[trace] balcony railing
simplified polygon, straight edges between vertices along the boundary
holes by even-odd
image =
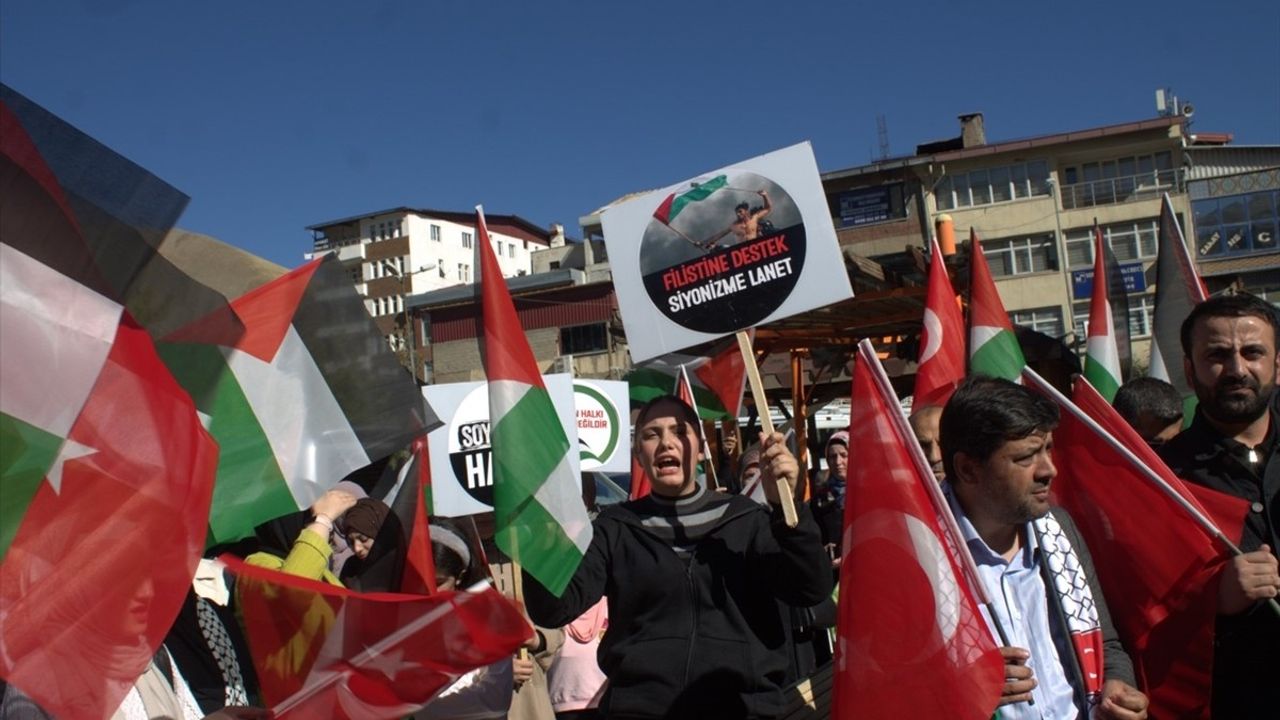
[[[1183,169],[1166,169],[1135,175],[1067,185],[1062,187],[1062,208],[1066,210],[1121,203],[1153,198],[1164,192],[1180,192],[1184,190],[1185,179]]]

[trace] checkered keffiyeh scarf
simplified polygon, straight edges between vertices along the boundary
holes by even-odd
[[[249,704],[246,690],[234,647],[230,637],[221,620],[209,602],[203,598],[197,597],[196,602],[198,624],[209,648],[213,654],[223,678],[225,687],[225,703],[229,706],[245,706]]]
[[[1086,696],[1091,707],[1098,702],[1102,684],[1103,656],[1102,638],[1098,612],[1084,569],[1071,543],[1058,520],[1051,513],[1033,522],[1054,587],[1054,596],[1067,621],[1068,629],[1085,684]]]

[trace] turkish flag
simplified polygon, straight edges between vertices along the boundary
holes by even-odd
[[[478,592],[441,592],[428,596],[381,593],[366,594],[246,564],[232,557],[222,559],[237,577],[237,595],[251,653],[265,702],[279,718],[346,718],[352,720],[390,720],[411,714],[464,673],[512,655],[533,632],[519,609],[490,586]]]
[[[1067,399],[1050,394],[1031,378],[1028,385],[1054,399],[1062,409],[1060,426],[1054,431],[1054,461],[1059,473],[1053,484],[1054,501],[1068,510],[1091,549],[1099,581],[1105,589],[1112,620],[1137,669],[1141,689],[1150,696],[1152,717],[1208,717],[1213,654],[1213,634],[1218,574],[1229,554],[1187,511],[1112,443],[1119,442],[1200,512],[1211,519],[1228,538],[1238,537],[1249,505],[1242,500],[1182,482],[1167,468],[1155,453],[1086,380],[1077,377],[1072,403],[1102,428],[1101,434],[1076,415]]]
[[[849,466],[837,628],[832,718],[866,720],[912,717],[987,720],[996,708],[1004,680],[1003,662],[962,570],[959,540],[944,529],[951,526],[927,488],[937,482],[922,460],[913,460],[910,444],[916,442],[871,347],[864,340],[855,363],[850,424],[850,455],[858,459]]]
[[[917,409],[929,405],[943,405],[965,375],[965,330],[960,308],[938,242],[934,239],[931,245],[931,255],[926,300],[914,392],[913,408]]]
[[[178,614],[204,545],[218,449],[201,424],[193,403],[163,365],[147,332],[137,323],[115,290],[131,281],[128,261],[147,254],[130,252],[128,220],[147,216],[145,199],[167,197],[158,180],[0,85],[0,348],[0,677],[62,720],[109,718],[151,659]],[[126,213],[109,201],[87,213],[89,202],[72,188],[109,187],[111,199],[141,199]],[[104,256],[95,256],[94,245],[104,237],[121,240]],[[53,172],[42,153],[50,153],[57,168],[80,167],[70,178]],[[184,305],[191,297],[179,292],[166,297],[170,305]]]

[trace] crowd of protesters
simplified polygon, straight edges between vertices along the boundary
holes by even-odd
[[[652,488],[648,496],[598,509],[591,544],[565,592],[554,596],[526,573],[523,587],[532,631],[520,653],[465,674],[413,716],[419,718],[770,718],[783,712],[783,691],[833,659],[834,583],[839,576],[848,465],[859,461],[847,431],[833,432],[822,451],[827,466],[790,525],[779,506],[779,480],[798,492],[806,477],[782,433],[763,434],[743,448],[736,426],[727,432],[718,488],[709,488],[697,471],[704,456],[696,412],[676,397],[663,395],[638,409],[633,451]],[[1113,548],[1087,546],[1069,514],[1050,504],[1057,405],[1015,383],[978,376],[966,379],[943,406],[917,407],[909,419],[992,601],[985,616],[1006,663],[1000,718],[1146,718],[1148,700],[1110,620],[1105,589],[1095,576],[1092,558]],[[1225,564],[1218,583],[1211,710],[1219,718],[1272,718],[1280,707],[1280,617],[1265,604],[1280,593],[1275,547],[1280,547],[1280,395],[1276,391],[1280,326],[1275,307],[1246,293],[1215,297],[1195,307],[1182,326],[1183,371],[1199,402],[1189,418],[1174,387],[1153,378],[1137,378],[1120,389],[1113,406],[1179,477],[1248,501],[1240,554]],[[234,612],[235,592],[217,565],[203,561],[174,628],[113,718],[263,718],[253,668]],[[249,563],[361,591],[397,591],[405,556],[405,533],[393,512],[353,484],[328,491],[308,509],[259,526]],[[464,591],[491,576],[475,526],[433,518],[429,529],[440,591]],[[22,720],[48,717],[15,688],[5,686],[0,717]]]

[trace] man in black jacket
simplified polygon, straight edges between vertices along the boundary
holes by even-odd
[[[762,438],[761,467],[771,511],[742,496],[710,492],[695,483],[699,455],[698,418],[687,405],[669,395],[647,403],[636,420],[635,454],[653,486],[651,496],[605,508],[595,521],[593,539],[573,579],[559,599],[525,573],[525,597],[531,619],[544,626],[566,625],[603,596],[608,598],[610,626],[599,648],[600,666],[610,680],[599,711],[608,718],[770,718],[783,711],[782,687],[788,672],[787,631],[776,600],[798,607],[814,606],[831,593],[830,566],[811,515],[803,503],[797,505],[800,522],[794,529],[786,526],[778,506],[775,478],[785,478],[794,488],[800,469],[778,433]]]
[[[1191,427],[1166,444],[1160,454],[1173,471],[1182,478],[1244,499],[1251,504],[1238,545],[1244,552],[1225,568],[1219,589],[1214,658],[1212,710],[1213,717],[1246,718],[1274,717],[1280,705],[1280,684],[1277,679],[1280,662],[1280,616],[1265,602],[1280,593],[1280,578],[1275,551],[1280,542],[1280,454],[1277,450],[1280,422],[1276,407],[1276,383],[1280,362],[1277,347],[1280,325],[1275,308],[1250,294],[1215,297],[1196,306],[1181,326],[1185,374],[1199,401]]]
[[[987,619],[1000,640],[1007,675],[999,715],[1007,719],[1098,717],[1119,720],[1145,719],[1148,698],[1136,689],[1132,665],[1111,623],[1102,589],[1096,580],[1089,550],[1066,511],[1049,505],[1049,486],[1057,472],[1051,459],[1052,433],[1058,423],[1057,405],[1008,380],[978,376],[969,378],[956,391],[941,414],[940,432],[946,480],[942,486],[989,598]]]

